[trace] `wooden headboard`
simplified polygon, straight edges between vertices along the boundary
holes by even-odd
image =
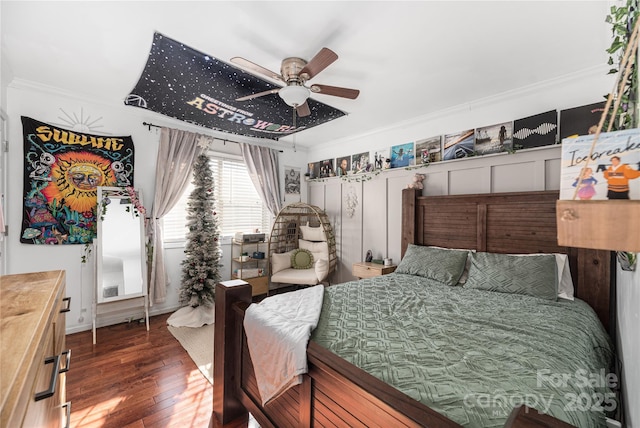
[[[409,243],[454,248],[474,249],[478,251],[497,253],[563,253],[568,255],[576,296],[585,301],[592,307],[607,330],[615,325],[610,309],[612,274],[611,265],[612,254],[608,251],[557,246],[556,203],[559,195],[557,191],[546,191],[419,197],[420,191],[413,189],[403,189],[402,257]]]

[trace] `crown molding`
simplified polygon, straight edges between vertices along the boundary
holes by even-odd
[[[610,68],[605,64],[591,67],[572,73],[521,87],[440,110],[423,115],[411,118],[400,122],[396,122],[388,126],[376,128],[365,133],[334,140],[327,142],[327,146],[331,147],[366,138],[380,133],[396,131],[402,129],[427,122],[480,108],[485,108],[490,106],[526,96],[534,93],[568,84],[582,79],[600,76],[605,78]]]
[[[282,150],[293,150],[292,143],[284,141],[254,138],[250,137],[227,133],[165,116],[154,111],[138,108],[136,114],[143,121],[154,122],[155,125],[169,127],[194,132],[208,136],[218,140],[222,140],[235,143],[242,142]],[[64,97],[86,103],[112,108],[133,108],[124,104],[124,98],[111,102],[107,100],[94,98],[87,94],[81,94],[62,89],[57,87],[19,78],[14,78],[7,86],[12,89],[33,91],[46,93],[55,96]],[[303,146],[296,146],[295,151],[308,152],[307,148]]]

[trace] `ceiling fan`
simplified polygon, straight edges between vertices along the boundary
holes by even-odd
[[[309,87],[305,86],[306,82],[311,79],[339,58],[333,51],[327,48],[322,48],[309,62],[297,57],[286,58],[282,61],[280,75],[274,72],[250,61],[240,57],[231,57],[231,62],[286,84],[286,86],[238,98],[235,101],[244,101],[276,93],[290,106],[294,107],[301,118],[310,115],[310,111],[307,100],[311,92],[353,99],[358,98],[359,90],[319,84],[313,84]]]

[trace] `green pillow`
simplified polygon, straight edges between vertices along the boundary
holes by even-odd
[[[557,289],[558,285],[557,270],[557,264],[554,255],[550,254],[533,255],[525,257],[503,254],[478,252],[470,254],[471,264],[469,271],[469,277],[464,287],[469,288],[516,294],[523,294],[553,301],[557,301]]]
[[[295,269],[308,269],[313,267],[313,257],[312,253],[308,250],[304,249],[297,249],[292,252],[291,258],[291,267]]]
[[[455,250],[409,244],[404,256],[397,268],[395,272],[400,273],[420,276],[435,280],[446,285],[456,285],[464,270],[467,257],[468,251],[464,250]]]

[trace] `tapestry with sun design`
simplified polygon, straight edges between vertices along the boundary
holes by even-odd
[[[24,158],[24,202],[20,241],[27,244],[87,244],[92,242],[96,234],[97,186],[127,187],[133,186],[134,146],[130,136],[99,136],[68,130],[23,116]]]

